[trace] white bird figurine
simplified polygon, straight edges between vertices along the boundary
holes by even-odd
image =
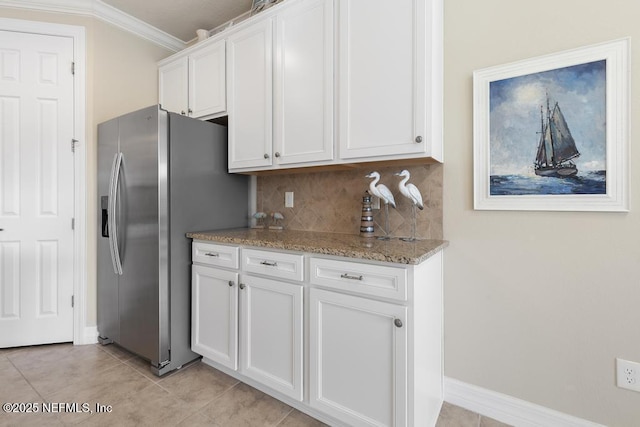
[[[281,221],[284,220],[284,216],[279,212],[272,212],[270,215],[272,219],[272,225],[269,226],[269,229],[274,230],[282,230],[283,226],[281,225]]]
[[[404,177],[399,184],[398,187],[402,195],[403,195],[412,201],[412,203],[422,210],[424,209],[424,206],[421,194],[417,187],[411,183],[406,184],[410,177],[410,172],[407,170],[402,170],[401,172],[395,173],[396,176],[400,176]]]
[[[373,180],[370,184],[369,187],[371,194],[377,197],[384,202],[385,214],[385,236],[379,236],[378,239],[383,240],[390,240],[389,229],[389,204],[396,208],[394,197],[390,190],[383,184],[376,185],[380,179],[380,173],[374,171],[369,174],[365,176],[368,178],[373,178]]]
[[[265,219],[267,216],[267,214],[263,212],[257,212],[252,215],[252,217],[256,219],[256,223],[254,227],[253,225],[252,228],[264,228],[265,226]]]
[[[277,212],[273,212],[272,214],[271,212],[271,216],[276,224],[277,225],[279,221],[283,220],[284,218],[284,217],[281,213]]]
[[[380,179],[380,174],[376,171],[375,171],[365,176],[368,178],[373,178],[373,180],[370,184],[369,187],[371,194],[379,198],[386,204],[391,204],[395,209],[396,207],[394,197],[390,190],[383,184],[376,185]]]

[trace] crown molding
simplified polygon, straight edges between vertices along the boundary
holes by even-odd
[[[27,9],[69,14],[91,16],[127,31],[169,50],[176,52],[185,48],[187,43],[149,24],[119,10],[98,0],[0,0],[0,7],[5,7],[21,9]]]

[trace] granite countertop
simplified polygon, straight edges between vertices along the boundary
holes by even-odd
[[[187,237],[195,239],[220,243],[244,245],[304,252],[406,264],[419,264],[448,245],[448,241],[427,239],[411,242],[404,242],[397,238],[387,241],[379,240],[375,238],[363,238],[358,235],[318,232],[288,230],[276,231],[260,229],[238,228],[240,229],[220,230],[187,233]]]

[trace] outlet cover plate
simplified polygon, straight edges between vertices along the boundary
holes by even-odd
[[[617,358],[616,361],[616,369],[617,385],[618,387],[640,392],[640,363],[639,363]]]
[[[294,206],[294,193],[292,192],[285,192],[285,207],[288,208],[293,208]]]

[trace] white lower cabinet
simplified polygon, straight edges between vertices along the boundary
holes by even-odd
[[[231,369],[237,369],[238,334],[238,273],[208,266],[198,265],[192,265],[192,351]]]
[[[193,241],[192,350],[204,356],[205,362],[333,426],[375,426],[380,427],[435,426],[442,403],[442,252],[438,252],[418,265],[408,265],[366,261],[349,258],[313,255],[296,252],[215,244]]]
[[[240,286],[240,299],[241,373],[270,387],[298,401],[303,401],[303,289],[302,285],[243,275]]]
[[[339,419],[352,426],[406,426],[407,384],[407,308],[403,306],[340,293],[312,288],[310,294],[310,405]]]

